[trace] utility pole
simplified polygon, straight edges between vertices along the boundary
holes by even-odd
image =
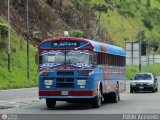
[[[142,35],[141,34],[142,30],[140,30],[139,39],[139,72],[141,72],[141,51],[142,47],[141,49],[142,41]]]
[[[29,19],[28,21],[29,17],[28,12],[28,8],[29,4],[28,6],[28,0],[26,0],[26,28],[27,42],[27,77],[29,81],[30,77],[30,67],[29,54]]]
[[[8,71],[10,72],[11,71],[10,68],[10,40],[11,34],[10,36],[11,31],[10,28],[11,30],[10,25],[10,0],[8,0]]]
[[[147,64],[149,67],[150,63],[150,43],[148,43],[147,46]]]

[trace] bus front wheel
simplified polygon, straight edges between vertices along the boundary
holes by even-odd
[[[55,108],[56,102],[56,101],[50,98],[47,98],[46,100],[46,104],[48,108]]]
[[[95,108],[99,108],[100,107],[102,102],[102,98],[101,89],[99,88],[98,92],[97,90],[97,95],[94,99],[92,103],[92,107]]]

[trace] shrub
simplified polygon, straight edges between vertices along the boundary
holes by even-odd
[[[69,34],[71,37],[84,37],[84,35],[83,31],[79,30],[72,30],[74,31],[70,31]]]
[[[119,9],[118,11],[120,15],[124,16],[125,17],[134,17],[135,16],[133,12],[131,11],[130,11],[123,9]]]
[[[0,23],[0,31],[1,37],[5,38],[6,37],[8,36],[8,26],[4,24]]]
[[[141,20],[143,22],[144,26],[150,30],[154,29],[153,28],[153,26],[151,20],[149,18],[145,18]]]
[[[157,8],[153,8],[155,9],[150,9],[148,15],[152,18],[157,19],[155,20],[160,21],[160,10]]]

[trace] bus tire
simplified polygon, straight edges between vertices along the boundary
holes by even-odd
[[[101,106],[102,100],[102,96],[100,86],[99,89],[97,92],[98,92],[96,97],[93,99],[92,106],[94,108],[99,108]]]
[[[46,104],[48,108],[55,108],[56,102],[56,101],[50,98],[47,98],[46,100]]]
[[[117,83],[115,92],[111,94],[112,96],[112,102],[114,103],[118,103],[120,100],[120,94],[119,89],[119,85]]]

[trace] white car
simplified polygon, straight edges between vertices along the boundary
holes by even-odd
[[[152,91],[153,93],[158,91],[158,85],[157,78],[151,73],[137,73],[132,80],[130,84],[130,93],[136,92],[139,91]]]

